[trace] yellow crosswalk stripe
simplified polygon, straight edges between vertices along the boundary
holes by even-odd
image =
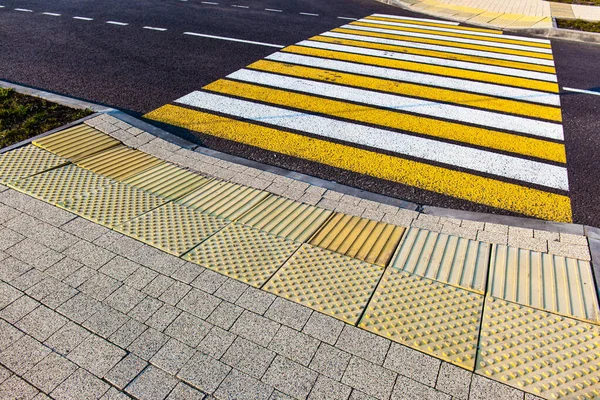
[[[370,20],[374,20],[394,22],[398,22],[403,23],[412,24],[416,26],[427,26],[440,27],[449,29],[453,29],[458,31],[473,32],[480,32],[485,33],[496,34],[500,35],[504,33],[500,30],[497,30],[457,26],[432,22],[410,20],[404,19],[400,16],[397,18],[382,17],[374,16],[368,16],[363,19]]]
[[[564,145],[557,143],[455,123],[411,115],[394,111],[386,110],[307,95],[245,83],[229,81],[224,79],[208,84],[204,89],[220,93],[307,111],[347,119],[354,121],[382,126],[489,148],[564,163],[566,159]]]
[[[301,46],[292,45],[281,50],[287,52],[325,58],[348,61],[391,68],[400,69],[458,78],[532,89],[554,93],[558,93],[559,89],[557,83],[539,81],[515,77],[511,77],[488,73],[425,64],[413,62],[389,59],[385,58],[318,49]]]
[[[444,194],[466,200],[531,216],[558,221],[568,222],[572,221],[570,200],[567,196],[458,171],[349,146],[266,127],[172,105],[166,105],[149,113],[144,117],[151,119],[259,148],[347,170]]]
[[[534,104],[482,95],[420,85],[357,75],[336,71],[330,71],[317,68],[292,65],[266,60],[260,60],[248,66],[249,68],[281,74],[311,79],[386,92],[444,102],[453,103],[485,109],[556,121],[561,121],[561,113],[560,108]]]

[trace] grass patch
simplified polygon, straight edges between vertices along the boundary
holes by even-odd
[[[550,1],[561,3],[574,4],[585,5],[600,6],[600,0],[552,0]]]
[[[12,89],[8,89],[0,88],[0,148],[2,148],[40,134],[91,114],[94,112],[88,109],[84,110],[74,109],[44,100],[40,98],[21,94],[16,92]]]
[[[587,21],[579,19],[574,20],[572,19],[556,19],[558,28],[567,29],[598,33],[600,33],[600,22]]]

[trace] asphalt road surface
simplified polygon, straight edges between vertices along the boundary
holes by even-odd
[[[524,215],[600,226],[600,207],[595,199],[600,191],[598,168],[600,149],[600,96],[563,90],[569,88],[600,91],[600,46],[553,40],[549,56],[536,54],[542,44],[514,37],[499,52],[513,67],[524,60],[518,57],[547,57],[534,68],[535,58],[526,69],[536,78],[553,79],[545,63],[553,58],[560,92],[562,126],[554,105],[498,103],[487,98],[475,105],[471,88],[461,89],[447,99],[439,89],[423,94],[432,87],[399,88],[405,99],[437,100],[433,111],[408,110],[391,119],[387,97],[358,97],[362,92],[350,93],[348,86],[372,89],[379,96],[390,90],[360,71],[350,77],[343,74],[310,70],[314,65],[282,71],[276,62],[291,62],[289,56],[328,58],[327,62],[341,60],[333,56],[306,52],[308,47],[281,49],[328,31],[325,46],[342,41],[356,47],[354,34],[368,35],[351,29],[377,30],[364,23],[364,27],[337,28],[376,13],[421,18],[429,18],[368,0],[360,1],[296,2],[243,0],[211,1],[188,0],[106,1],[66,1],[2,0],[0,11],[0,78],[108,105],[140,116],[210,85],[181,107],[188,111],[228,126],[225,131],[209,132],[201,124],[191,128],[202,145],[422,204],[514,215]],[[418,32],[411,38],[401,37],[412,53],[444,57],[439,51],[464,51],[484,52],[485,46],[448,38],[446,32],[462,27],[418,25],[400,30]],[[318,143],[324,154],[332,150],[338,159],[279,149],[249,139],[257,126],[269,135],[282,135],[281,144],[292,134],[311,145]],[[400,67],[404,72],[461,78],[456,70],[430,71],[432,63],[419,58],[418,67]],[[396,46],[399,39],[387,30],[396,28],[393,23],[377,33],[368,51],[385,51],[380,39],[386,36]],[[256,70],[322,81],[308,89],[299,79],[273,82],[273,75],[258,76]],[[266,119],[272,107],[295,111],[290,124]],[[551,92],[551,86],[525,78],[521,81],[508,81],[507,85]],[[190,128],[170,114],[162,114],[152,119]],[[343,133],[353,132],[353,136],[338,136],[317,130],[322,123]],[[480,81],[494,84],[507,76],[502,70],[496,75],[482,76]],[[221,95],[232,100],[219,109],[208,110],[208,104],[217,104]],[[497,34],[484,33],[476,40],[493,40]],[[378,67],[390,71],[398,67],[386,61]],[[333,118],[307,123],[314,114]],[[362,167],[346,163],[358,157],[363,159]],[[332,90],[326,83],[345,85],[344,90]],[[277,52],[282,60],[263,60]],[[467,117],[460,117],[465,110],[448,106],[466,106]],[[384,135],[382,141],[364,139]],[[417,51],[414,43],[429,46]],[[442,122],[457,124],[443,129]],[[251,70],[243,68],[260,60]],[[331,116],[335,107],[342,113]],[[231,72],[237,75],[223,81]],[[278,92],[284,85],[289,92]],[[464,34],[480,35],[476,30]],[[395,134],[402,133],[399,143]]]

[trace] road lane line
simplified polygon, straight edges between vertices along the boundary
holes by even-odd
[[[206,134],[245,144],[269,151],[315,162],[346,170],[411,186],[506,210],[540,218],[566,222],[572,222],[572,211],[569,197],[507,182],[500,181],[465,172],[452,170],[420,162],[383,154],[346,145],[262,126],[176,106],[166,105],[145,115],[148,118],[192,130],[201,131]]]
[[[250,6],[238,5],[231,5],[231,7],[239,8],[248,9],[249,7]]]
[[[75,16],[74,18],[73,16],[73,19],[87,21],[92,21],[93,19],[94,18],[84,17]]]
[[[187,35],[196,36],[215,39],[236,42],[252,44],[278,48],[283,48],[286,46],[280,45],[261,42],[245,40],[234,38],[217,36],[213,35],[203,34],[191,32],[185,32],[182,34]]]
[[[272,12],[283,12],[283,10],[277,9],[266,8],[263,10],[267,11]]]
[[[404,16],[400,16],[384,14],[373,14],[372,16],[387,18],[398,19],[406,20],[419,21],[436,23],[443,24],[458,26],[459,24],[458,22],[439,20],[432,19],[416,18]]]
[[[22,12],[34,12],[30,9],[16,8],[13,10],[17,11]]]
[[[321,114],[330,115],[338,118],[405,131],[436,138],[440,138],[506,152],[523,155],[556,162],[566,163],[566,156],[564,144],[476,127],[453,122],[443,121],[406,114],[400,114],[394,110],[386,110],[303,94],[225,79],[221,79],[204,87],[205,90],[247,99]]]
[[[109,24],[121,26],[127,26],[128,24],[129,23],[125,23],[116,21],[106,21],[106,24]]]
[[[201,0],[201,4],[214,5],[218,5],[219,3],[214,2],[202,1]]]
[[[158,31],[165,31],[168,29],[164,28],[154,27],[148,26],[144,26],[143,29],[153,30]]]
[[[431,117],[471,124],[486,128],[498,129],[526,134],[549,139],[564,140],[562,125],[555,123],[536,120],[515,116],[480,110],[397,95],[383,93],[333,84],[285,76],[253,70],[243,69],[230,74],[227,78],[293,91],[358,103]]]
[[[251,102],[205,92],[195,91],[176,100],[177,103],[232,116],[266,123],[286,129],[290,129],[315,135],[357,144],[453,166],[561,190],[568,191],[568,180],[566,168],[491,152],[409,135],[377,128],[350,123],[314,115]]]
[[[437,87],[432,87],[406,82],[399,82],[361,74],[350,73],[316,67],[297,65],[272,61],[268,58],[256,62],[246,67],[250,69],[315,80],[372,90],[448,103],[453,103],[477,108],[514,114],[560,122],[562,118],[560,108],[528,103],[461,91],[450,90]]]
[[[351,62],[310,56],[310,54],[321,56],[327,56],[328,52],[316,50],[312,52],[308,49],[299,47],[295,49],[291,47],[282,52],[275,53],[266,57],[267,60],[271,60],[332,70],[370,76],[399,81],[463,91],[517,100],[526,101],[555,106],[560,106],[560,99],[559,95],[525,89],[502,86],[495,84],[478,82],[408,71],[356,63],[364,60],[362,56],[355,58],[351,56],[347,58]],[[297,54],[286,51],[300,50]]]
[[[312,13],[301,12],[298,14],[302,15],[309,16],[319,16],[319,14]]]
[[[572,92],[587,94],[592,95],[600,96],[600,92],[587,90],[573,88],[563,87],[563,91],[564,90]]]
[[[346,20],[350,20],[355,21],[359,19],[348,17],[342,17],[338,16],[337,18],[339,19]]]
[[[558,85],[555,83],[501,75],[446,66],[429,64],[422,64],[419,57],[409,55],[401,53],[370,49],[311,41],[301,41],[295,46],[288,46],[292,49],[296,49],[299,46],[361,55],[375,57],[386,61],[370,60],[376,65],[391,67],[397,67],[403,69],[459,78],[512,86],[544,91],[558,93]],[[336,58],[343,58],[343,54],[335,53]]]
[[[62,15],[58,13],[44,12],[41,14],[45,15],[58,17]]]

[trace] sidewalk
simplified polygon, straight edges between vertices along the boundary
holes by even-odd
[[[549,224],[556,232],[432,216],[364,199],[211,157],[162,140],[109,116],[101,115],[74,127],[0,156],[0,230],[0,398],[113,399],[200,399],[207,395],[222,399],[528,399],[600,395],[597,360],[600,356],[600,314],[587,237],[582,226]]]
[[[577,19],[582,19],[590,21],[600,21],[600,7],[562,3],[550,2],[541,0],[413,0],[377,0],[387,4],[398,5],[416,12],[476,25],[480,25],[505,29],[539,29],[552,27],[552,18]]]

